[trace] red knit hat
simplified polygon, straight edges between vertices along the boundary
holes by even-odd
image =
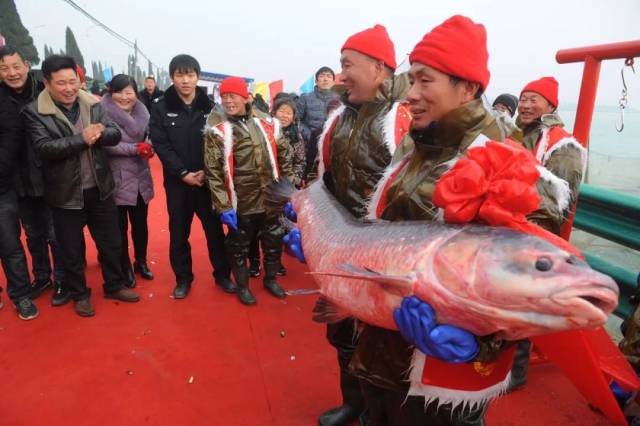
[[[459,15],[455,15],[436,27],[424,36],[411,53],[409,58],[411,64],[418,62],[436,69],[444,73],[469,81],[479,83],[484,92],[489,82],[490,74],[488,67],[488,56],[485,27],[481,24],[476,24],[469,18]]]
[[[347,49],[354,50],[378,60],[382,61],[386,65],[394,70],[397,68],[395,56],[395,50],[394,45],[389,36],[385,27],[381,25],[377,24],[373,27],[357,33],[349,37],[342,47],[341,52]]]
[[[531,82],[527,84],[521,92],[521,97],[523,92],[534,92],[539,94],[549,101],[556,109],[559,103],[558,100],[558,84],[557,80],[553,77],[543,77],[539,79]]]
[[[220,96],[229,93],[233,93],[239,95],[245,99],[249,97],[247,86],[245,82],[242,78],[236,77],[229,77],[224,79],[220,85]]]

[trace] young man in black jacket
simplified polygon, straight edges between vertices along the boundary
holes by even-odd
[[[53,306],[65,305],[70,299],[70,293],[64,290],[61,284],[64,279],[64,273],[53,226],[51,212],[44,199],[44,185],[41,160],[37,156],[33,145],[27,135],[23,130],[20,122],[21,131],[20,144],[15,159],[16,163],[14,181],[16,193],[18,197],[19,214],[26,236],[27,247],[31,255],[33,281],[31,291],[32,300],[38,297],[53,286],[55,287],[52,301]],[[29,103],[35,100],[44,89],[44,85],[29,69],[29,64],[13,46],[6,45],[0,49],[0,96],[8,100],[12,110],[17,114]],[[50,248],[53,259],[49,255]]]
[[[205,91],[196,86],[201,69],[196,59],[188,55],[178,55],[171,60],[169,70],[173,85],[166,90],[164,96],[154,101],[151,111],[150,126],[150,137],[163,166],[164,180],[169,218],[170,244],[170,262],[176,277],[176,287],[173,294],[175,299],[181,299],[187,296],[194,278],[192,268],[191,247],[189,243],[189,236],[194,214],[200,219],[207,241],[209,258],[214,270],[215,283],[228,293],[234,293],[237,287],[230,279],[230,267],[224,253],[224,235],[221,222],[213,212],[211,195],[205,183],[203,143],[203,131],[207,117],[213,106]]]
[[[69,56],[52,55],[41,64],[45,82],[45,90],[23,110],[25,128],[34,144],[37,153],[43,162],[45,181],[45,197],[52,210],[55,231],[62,254],[65,277],[64,286],[69,289],[74,300],[76,313],[81,316],[93,316],[95,312],[90,300],[90,290],[86,285],[84,269],[84,256],[83,227],[87,225],[96,244],[104,280],[103,286],[105,297],[126,302],[136,302],[140,299],[135,292],[125,288],[126,278],[120,264],[121,246],[117,210],[112,197],[114,182],[103,147],[116,145],[121,140],[121,133],[115,124],[107,120],[100,104],[94,96],[81,91],[74,60]]]
[[[18,204],[12,181],[14,166],[21,140],[21,130],[19,124],[19,117],[7,97],[0,97],[0,258],[7,280],[7,289],[9,296],[16,306],[20,318],[26,320],[35,318],[38,314],[38,310],[29,297],[31,288],[24,249],[20,241],[20,227],[18,215]],[[0,299],[0,308],[3,303]]]

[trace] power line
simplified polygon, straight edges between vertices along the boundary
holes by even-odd
[[[108,33],[117,39],[121,42],[132,48],[149,62],[152,66],[156,68],[160,68],[150,60],[150,58],[145,54],[137,47],[137,43],[134,43],[110,28],[105,24],[100,21],[72,0],[63,0],[86,17],[96,25],[100,27]]]

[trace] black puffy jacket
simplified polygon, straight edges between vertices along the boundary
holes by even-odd
[[[81,115],[88,110],[90,124],[103,123],[105,129],[96,144],[90,147],[84,142],[82,134],[75,134],[68,121],[54,103],[48,91],[44,90],[39,96],[37,100],[29,104],[22,112],[25,127],[43,164],[45,183],[45,197],[50,206],[67,209],[79,209],[84,207],[80,153],[89,148],[93,161],[96,182],[102,200],[107,199],[114,191],[114,183],[109,166],[107,153],[101,148],[105,146],[113,146],[119,143],[122,134],[117,126],[106,118],[101,105],[95,97],[82,91],[78,92]]]

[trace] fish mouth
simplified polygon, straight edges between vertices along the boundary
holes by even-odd
[[[607,315],[614,311],[618,303],[619,292],[616,286],[597,284],[592,285],[576,286],[562,290],[552,295],[551,299],[564,307],[574,311],[576,316],[595,319],[605,322]]]

